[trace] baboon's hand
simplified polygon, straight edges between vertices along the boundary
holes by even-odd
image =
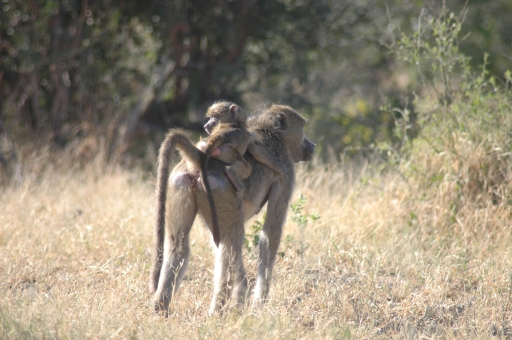
[[[222,154],[227,152],[231,152],[231,145],[227,144],[224,144],[217,148],[212,151],[211,156],[213,157],[218,156]]]
[[[207,144],[205,140],[201,140],[196,146],[197,146],[197,148],[204,152]]]

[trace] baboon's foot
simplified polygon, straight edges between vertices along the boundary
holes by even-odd
[[[168,308],[166,308],[164,302],[160,302],[158,299],[154,299],[153,302],[153,307],[156,313],[166,318],[168,317],[169,311],[168,313]]]

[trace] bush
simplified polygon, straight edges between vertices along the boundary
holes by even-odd
[[[510,85],[512,80],[510,71],[506,72],[503,82],[490,77],[486,68],[488,55],[484,55],[484,63],[479,73],[470,67],[470,58],[462,54],[458,47],[464,12],[458,17],[444,9],[437,17],[421,14],[418,20],[417,29],[412,36],[403,35],[393,48],[393,52],[401,59],[416,69],[421,85],[414,94],[412,108],[396,109],[392,111],[400,113],[396,120],[395,134],[400,142],[399,167],[408,179],[416,179],[423,188],[434,188],[434,192],[449,196],[454,210],[463,205],[512,204],[511,170],[512,158],[512,121],[510,116],[512,109]],[[412,140],[410,135],[417,135]]]

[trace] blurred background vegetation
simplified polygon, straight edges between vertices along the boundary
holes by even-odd
[[[480,1],[455,0],[451,1],[365,0],[149,0],[145,1],[93,0],[2,0],[0,11],[0,167],[4,181],[24,156],[20,150],[43,148],[67,152],[80,163],[87,162],[99,154],[107,162],[129,164],[154,164],[157,147],[168,127],[180,127],[201,135],[205,109],[216,99],[234,100],[249,112],[271,102],[291,105],[309,119],[308,135],[318,144],[318,153],[324,159],[338,159],[344,155],[363,155],[382,146],[392,154],[418,135],[418,104],[427,112],[417,99],[427,85],[433,88],[447,86],[446,81],[434,82],[436,51],[430,51],[431,62],[419,68],[419,60],[414,61],[424,50],[413,42],[421,33],[423,41],[436,38],[436,28],[422,31],[422,25],[440,16],[460,26],[447,48],[465,60],[446,71],[458,79],[481,67],[487,51],[485,75],[493,78],[493,87],[504,87],[507,83],[505,73],[512,61],[512,2],[508,0]],[[434,99],[449,106],[458,92],[449,90]],[[457,14],[456,18],[447,17],[448,11]],[[404,36],[411,36],[412,42],[403,41]],[[450,81],[449,87],[457,87],[459,83]],[[505,110],[503,121],[507,121],[509,111]]]

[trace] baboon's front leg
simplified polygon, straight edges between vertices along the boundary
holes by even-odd
[[[256,160],[265,165],[269,167],[275,172],[281,176],[286,171],[286,167],[282,164],[262,146],[258,145],[254,142],[250,142],[248,146],[247,150]]]
[[[162,311],[166,314],[173,295],[179,287],[180,283],[184,276],[188,263],[190,255],[189,235],[197,210],[193,194],[189,188],[174,188],[170,185],[169,190],[169,197],[167,207],[167,212],[162,266],[158,284],[158,288],[154,296],[154,307],[156,311]]]
[[[247,293],[247,281],[246,274],[243,262],[243,258],[242,245],[244,241],[243,227],[242,230],[242,236],[236,240],[236,244],[233,244],[233,248],[234,254],[231,268],[232,282],[232,300],[235,305],[240,308],[244,306]]]
[[[291,188],[286,188],[282,190],[281,185],[275,184],[271,190],[267,207],[267,213],[265,221],[261,231],[259,245],[259,260],[256,284],[254,290],[253,305],[258,305],[264,302],[268,296],[269,289],[271,281],[272,272],[281,238],[283,225],[286,219],[287,208],[291,194]]]

